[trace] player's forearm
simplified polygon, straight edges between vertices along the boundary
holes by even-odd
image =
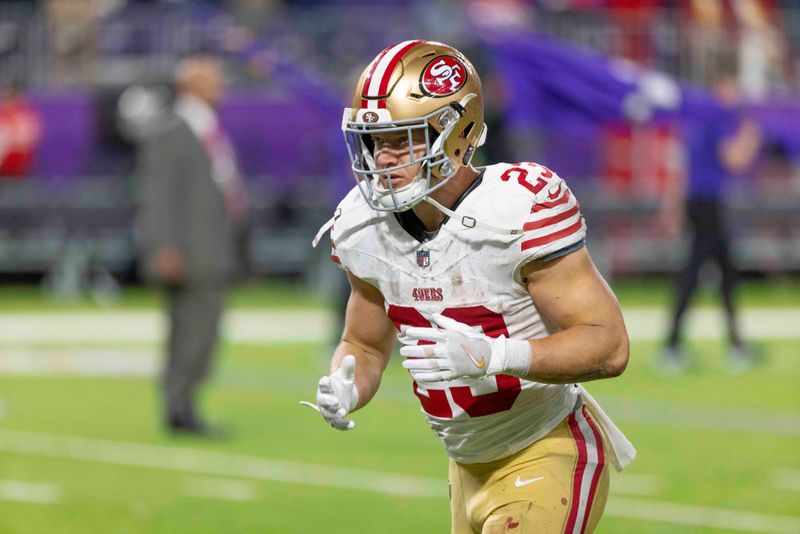
[[[620,375],[626,367],[629,354],[629,342],[624,328],[595,325],[577,325],[544,338],[529,341],[531,352],[531,363],[528,371],[523,378],[545,383],[568,383],[609,378]]]
[[[389,358],[378,351],[360,345],[346,339],[343,339],[335,351],[331,361],[331,372],[341,365],[342,358],[348,354],[354,355],[356,359],[355,382],[358,393],[358,403],[355,409],[361,408],[369,402],[377,391],[380,385],[382,375],[388,363]]]

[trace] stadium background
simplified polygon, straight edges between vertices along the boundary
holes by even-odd
[[[631,365],[620,379],[588,385],[640,450],[636,464],[612,481],[612,496],[599,532],[800,532],[800,395],[796,384],[800,369],[800,99],[800,8],[793,2],[747,0],[373,1],[195,1],[53,0],[0,2],[0,79],[19,83],[39,116],[41,136],[29,176],[0,181],[0,532],[447,532],[446,459],[421,418],[405,372],[392,364],[375,403],[357,415],[358,431],[336,434],[296,403],[313,395],[316,378],[324,371],[336,312],[333,302],[341,275],[309,241],[351,182],[338,123],[359,69],[387,44],[418,36],[443,40],[466,51],[482,73],[489,109],[489,143],[478,155],[481,161],[536,161],[548,165],[569,181],[585,208],[593,256],[621,299],[632,340]],[[137,283],[133,201],[136,139],[169,100],[169,79],[177,59],[196,51],[222,55],[233,85],[221,113],[240,157],[255,213],[247,248],[251,275],[233,294],[215,377],[203,400],[208,412],[234,427],[229,441],[209,442],[169,436],[159,427],[156,374],[163,330],[157,295]],[[726,347],[715,292],[719,274],[705,269],[697,308],[689,313],[689,336],[696,363],[686,375],[663,377],[653,365],[665,333],[673,274],[685,256],[688,235],[673,235],[658,224],[659,201],[666,185],[681,172],[679,122],[708,108],[708,86],[720,71],[736,66],[748,109],[768,134],[759,162],[728,191],[735,258],[744,275],[740,293],[744,331],[763,357],[756,369],[736,376],[722,371]]]

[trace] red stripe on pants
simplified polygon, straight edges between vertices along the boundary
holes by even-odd
[[[572,504],[564,533],[569,534],[573,532],[580,503],[581,484],[587,461],[588,456],[585,441],[574,413],[568,417],[568,424],[571,432],[576,443],[578,454],[578,458],[573,478]]]
[[[603,441],[600,432],[595,423],[588,413],[585,406],[582,408],[584,416],[594,435],[597,446],[598,463],[592,479],[585,512],[584,519],[581,530],[582,534],[585,530],[592,507],[601,474],[605,464]]]

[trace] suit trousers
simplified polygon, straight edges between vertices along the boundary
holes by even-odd
[[[164,368],[163,383],[168,418],[179,418],[185,421],[195,419],[193,399],[196,388],[208,374],[212,363],[212,358],[216,348],[225,292],[225,284],[187,284],[169,287],[167,291],[169,322],[169,332],[166,364]]]
[[[680,343],[684,316],[691,298],[698,286],[700,269],[707,260],[712,260],[719,268],[721,276],[720,292],[724,306],[729,338],[732,345],[736,346],[742,343],[739,332],[734,300],[734,295],[737,278],[737,273],[732,261],[723,214],[723,208],[719,200],[690,199],[687,203],[686,210],[687,219],[693,230],[693,237],[688,261],[679,275],[676,287],[677,295],[668,342],[668,346],[676,346]]]

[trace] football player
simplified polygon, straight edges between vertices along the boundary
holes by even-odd
[[[635,456],[635,450],[578,382],[615,377],[626,368],[630,346],[617,300],[594,266],[584,245],[586,227],[577,201],[565,182],[548,168],[531,162],[473,167],[470,159],[486,139],[481,82],[471,63],[459,51],[441,43],[413,39],[386,48],[366,67],[356,87],[352,107],[345,109],[342,125],[357,185],[340,203],[331,224],[332,260],[344,267],[352,287],[341,341],[332,358],[329,375],[319,380],[315,407],[332,427],[344,431],[356,427],[349,414],[370,402],[390,361],[396,334],[402,345],[400,351],[427,420],[449,456],[452,533],[494,532],[581,533],[594,530],[608,498],[608,464],[620,470]]]

